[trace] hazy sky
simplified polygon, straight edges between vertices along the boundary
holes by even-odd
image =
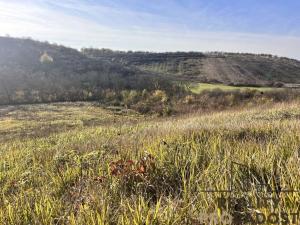
[[[110,48],[124,50],[175,51],[219,51],[268,53],[300,59],[300,0],[84,0],[0,0],[0,36],[8,34],[15,37],[31,37],[42,41],[46,40],[78,48],[87,47]]]

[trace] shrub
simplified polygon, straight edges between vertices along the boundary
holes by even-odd
[[[156,90],[153,94],[153,96],[156,101],[160,101],[163,102],[163,103],[168,101],[168,97],[165,91],[160,90]]]
[[[125,90],[121,92],[122,99],[125,105],[128,107],[133,104],[137,102],[139,94],[136,90],[132,90],[128,91],[129,90]]]
[[[187,95],[184,100],[184,103],[188,104],[192,104],[195,100],[195,97],[192,95]]]

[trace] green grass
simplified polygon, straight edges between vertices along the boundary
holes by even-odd
[[[251,174],[237,167],[231,177],[236,189],[235,195],[244,198],[248,203],[256,198],[259,193],[254,185],[259,179],[267,178],[271,180],[275,176],[285,188],[299,188],[299,159],[297,155],[300,145],[300,103],[291,103],[241,110],[227,111],[203,115],[193,114],[188,116],[159,119],[142,117],[137,115],[115,114],[89,102],[82,105],[72,103],[28,106],[19,108],[2,109],[1,120],[5,126],[0,128],[6,138],[0,139],[0,224],[144,224],[200,224],[202,213],[218,212],[217,203],[221,193],[204,193],[208,189],[228,189],[230,182],[230,166],[232,161],[247,165],[253,173]],[[257,211],[266,213],[299,210],[300,193],[280,193],[280,205],[276,208],[271,204],[259,208],[250,206],[244,209],[228,209],[231,214],[253,213]],[[253,184],[247,193],[242,192],[243,180],[252,179]],[[46,124],[56,123],[56,131]],[[88,123],[84,125],[84,120],[95,121],[92,125]],[[269,186],[276,189],[275,184],[270,182]],[[43,136],[38,132],[44,127]],[[281,172],[273,175],[274,169]],[[270,197],[277,195],[265,193]]]
[[[215,84],[201,83],[197,83],[195,84],[191,84],[189,89],[193,92],[193,93],[198,94],[205,90],[209,90],[220,89],[224,91],[240,90],[247,89],[263,91],[268,91],[276,89],[277,88],[267,87],[244,87],[232,86],[221,84]]]

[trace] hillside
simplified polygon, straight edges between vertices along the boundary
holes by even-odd
[[[174,85],[174,81],[186,81],[196,83],[200,82],[209,83],[220,83],[241,86],[250,85],[271,86],[280,82],[288,85],[300,83],[300,62],[296,60],[265,55],[222,53],[199,53],[193,52],[185,53],[181,52],[173,53],[124,52],[101,49],[85,49],[81,51],[45,42],[40,42],[29,39],[21,39],[5,37],[0,37],[0,104],[13,104],[70,101],[77,101],[96,100],[118,105],[122,104],[128,105],[129,101],[136,102],[137,95],[146,97],[142,92],[145,88],[150,94],[156,90],[162,90],[169,95],[178,95],[179,85]],[[138,91],[138,93],[122,93],[123,90],[131,90]]]
[[[61,46],[24,39],[0,38],[0,104],[16,104],[0,106],[0,224],[103,224],[142,225],[224,224],[299,224],[300,188],[299,172],[300,168],[300,91],[286,88],[258,87],[252,88],[229,87],[219,82],[234,82],[246,85],[254,81],[258,84],[268,84],[278,82],[297,83],[299,62],[294,60],[264,56],[228,54],[176,53],[153,54],[147,53],[129,53],[93,50],[79,51]],[[197,80],[202,81],[195,68],[206,68],[211,77],[205,77],[205,81],[216,83],[197,86]],[[181,81],[192,81],[191,87],[207,89],[194,94],[177,85]],[[246,71],[259,71],[267,67],[277,68],[270,75],[249,75]],[[234,73],[233,64],[240,67],[240,74]],[[282,219],[281,223],[270,221],[275,217]],[[189,69],[182,65],[190,65],[190,74],[183,74]],[[43,103],[44,104],[20,104],[18,103]]]
[[[105,49],[83,49],[82,52],[89,57],[100,60],[106,60],[112,62],[117,62],[127,66],[134,66],[145,71],[149,71],[159,73],[166,75],[173,75],[174,79],[211,83],[219,83],[239,85],[255,85],[270,86],[277,82],[290,83],[300,83],[300,62],[296,60],[268,55],[264,55],[225,53],[200,53],[194,52],[160,53],[138,52],[127,52],[113,51]]]
[[[4,37],[0,37],[0,104],[25,103],[62,101],[97,100],[101,99],[107,90],[137,89],[140,90],[157,88],[157,83],[161,86],[168,85],[167,82],[161,79],[151,72],[143,72],[136,69],[131,69],[117,63],[101,61],[92,59],[85,56],[80,52],[74,49],[42,42],[35,41],[28,39],[20,39]]]

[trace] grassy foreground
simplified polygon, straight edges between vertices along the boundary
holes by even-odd
[[[278,213],[282,220],[282,212],[286,213],[289,221],[292,221],[292,214],[299,211],[300,196],[298,192],[285,192],[285,190],[300,190],[299,172],[300,124],[300,103],[294,103],[262,106],[255,108],[198,115],[200,114],[162,119],[145,118],[137,115],[113,113],[91,103],[81,104],[54,104],[17,107],[0,109],[0,224],[223,224],[219,222],[208,222],[203,219],[207,213],[215,213],[221,219],[223,209],[233,215],[233,224],[245,224],[242,220],[245,215]],[[257,201],[265,196],[280,200],[278,204],[271,201],[259,205]],[[221,210],[219,203],[220,197],[234,199]],[[211,190],[229,190],[233,192],[214,192]]]

